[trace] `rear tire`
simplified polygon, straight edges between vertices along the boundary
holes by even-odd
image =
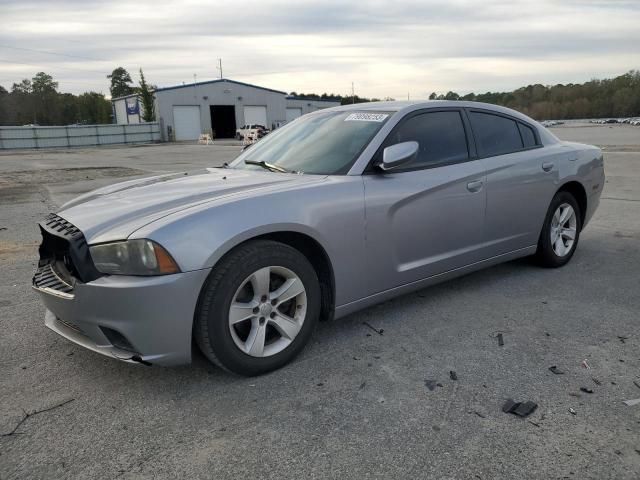
[[[251,376],[262,374],[279,368],[291,361],[304,347],[309,340],[318,321],[320,312],[320,286],[315,270],[305,256],[292,247],[278,242],[266,240],[254,240],[240,246],[227,255],[214,267],[201,292],[194,322],[194,337],[203,354],[212,362],[227,370],[240,375]]]
[[[562,267],[570,261],[577,247],[582,226],[580,208],[575,198],[569,192],[561,191],[554,196],[549,207],[539,239],[536,258],[541,267],[554,268]]]

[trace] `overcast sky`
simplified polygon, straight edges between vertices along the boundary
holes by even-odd
[[[40,71],[50,72],[59,83],[61,91],[76,93],[92,90],[108,94],[107,74],[117,66],[123,66],[137,79],[140,66],[150,82],[163,86],[192,82],[196,73],[198,81],[218,78],[217,59],[222,57],[224,77],[286,91],[350,93],[352,80],[360,96],[425,98],[433,91],[443,93],[450,89],[460,93],[508,90],[532,83],[568,83],[615,76],[640,67],[640,0],[556,0],[362,1],[358,2],[245,0],[208,2],[188,0],[121,1],[75,0],[0,0],[0,84],[9,89],[11,85]]]

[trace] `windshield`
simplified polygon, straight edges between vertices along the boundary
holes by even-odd
[[[231,168],[261,170],[267,164],[291,172],[310,174],[346,174],[358,156],[392,114],[388,112],[328,111],[300,118],[273,132],[246,150],[232,163]]]

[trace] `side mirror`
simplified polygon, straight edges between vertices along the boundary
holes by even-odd
[[[385,148],[383,152],[383,157],[382,162],[379,166],[383,171],[387,171],[408,163],[416,158],[418,152],[419,146],[418,142],[414,141],[409,141],[396,144]]]

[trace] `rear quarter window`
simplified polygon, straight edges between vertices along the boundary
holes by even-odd
[[[524,148],[529,148],[533,147],[537,145],[536,137],[532,128],[522,123],[518,123],[524,146]]]
[[[518,151],[523,149],[523,143],[517,122],[511,119],[497,115],[481,112],[471,111],[469,115],[473,130],[481,155],[486,156],[494,156]]]

